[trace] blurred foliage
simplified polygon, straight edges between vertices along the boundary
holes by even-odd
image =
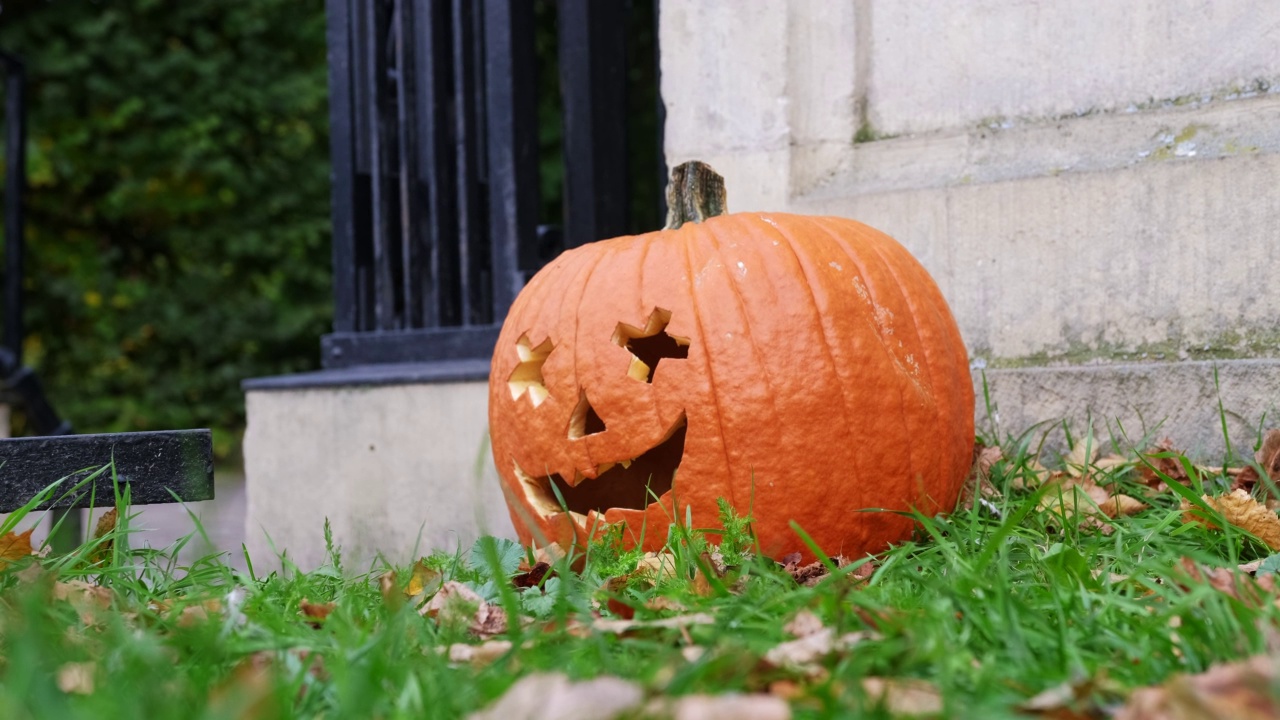
[[[331,314],[329,233],[328,123],[324,3],[319,0],[258,0],[248,3],[190,0],[53,1],[4,3],[0,15],[0,47],[25,59],[28,74],[29,158],[26,363],[38,369],[56,409],[82,433],[212,426],[219,455],[232,450],[243,419],[242,378],[313,369],[318,363],[318,337],[328,330]]]
[[[211,426],[220,457],[234,450],[244,421],[241,379],[317,368],[320,336],[331,328],[328,110],[324,4],[321,0],[256,0],[250,3],[144,0],[28,0],[0,4],[0,48],[23,57],[28,68],[29,158],[26,363],[37,369],[57,410],[82,433]],[[663,221],[653,0],[628,0],[628,173],[632,232],[655,230]],[[540,189],[539,222],[557,224],[563,215],[563,141],[554,0],[536,0]]]

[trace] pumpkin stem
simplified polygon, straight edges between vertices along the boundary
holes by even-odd
[[[726,193],[723,178],[706,163],[694,160],[682,164],[673,169],[667,192],[668,215],[665,229],[677,229],[687,222],[701,222],[709,218],[727,213]]]

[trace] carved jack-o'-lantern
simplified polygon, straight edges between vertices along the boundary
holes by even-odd
[[[806,548],[788,524],[794,519],[828,553],[871,553],[910,535],[913,521],[893,511],[951,509],[965,478],[972,456],[974,398],[964,346],[948,307],[930,276],[897,241],[869,227],[847,219],[767,213],[723,214],[723,183],[705,164],[689,163],[673,173],[668,228],[654,233],[601,241],[566,252],[534,276],[510,309],[493,355],[490,383],[490,423],[493,452],[518,534],[524,542],[581,542],[605,523],[626,523],[624,537],[651,550],[664,544],[670,523],[683,521],[689,508],[694,527],[715,527],[717,497],[729,500],[742,515],[750,512],[763,550],[773,556]]]

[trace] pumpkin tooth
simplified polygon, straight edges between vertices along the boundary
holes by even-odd
[[[602,463],[596,467],[596,476],[597,478],[602,474],[613,468],[617,463],[608,462],[610,463]],[[622,465],[625,469],[626,464]],[[629,461],[626,463],[629,464]]]
[[[525,491],[526,497],[530,505],[536,512],[545,517],[562,511],[551,489],[549,477],[537,477],[531,476],[525,472],[513,460],[514,472]]]
[[[633,461],[633,460],[629,459],[627,460],[623,460],[618,463],[625,469],[629,468]]]

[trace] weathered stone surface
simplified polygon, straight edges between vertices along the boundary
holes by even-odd
[[[449,383],[252,391],[247,393],[248,426],[245,438],[245,465],[247,481],[246,541],[256,567],[287,549],[289,558],[302,568],[313,568],[324,562],[323,528],[326,517],[346,561],[356,568],[380,553],[391,561],[406,562],[433,549],[467,548],[480,533],[514,537],[487,443],[487,382]]]
[[[1228,438],[1236,454],[1251,458],[1264,414],[1270,427],[1280,423],[1280,360],[1254,360],[1159,362],[1068,367],[1048,367],[986,370],[985,375],[994,413],[988,413],[983,398],[983,374],[975,372],[978,406],[976,415],[978,434],[1003,441],[1009,434],[1019,435],[1039,424],[1033,436],[1048,433],[1049,444],[1061,448],[1063,437],[1061,421],[1065,419],[1077,437],[1086,433],[1091,418],[1096,439],[1109,444],[1114,436],[1123,448],[1148,448],[1153,441],[1165,437],[1193,457],[1216,464],[1222,461]],[[1223,417],[1227,433],[1224,438]]]
[[[1252,88],[1255,80],[1280,80],[1280,5],[1249,0],[1143,0],[1124,2],[1101,0],[977,0],[938,3],[932,0],[866,0],[870,5],[869,123],[879,132],[890,134],[927,132],[1009,117],[1054,117],[1101,110],[1117,110],[1154,101],[1219,94]]]

